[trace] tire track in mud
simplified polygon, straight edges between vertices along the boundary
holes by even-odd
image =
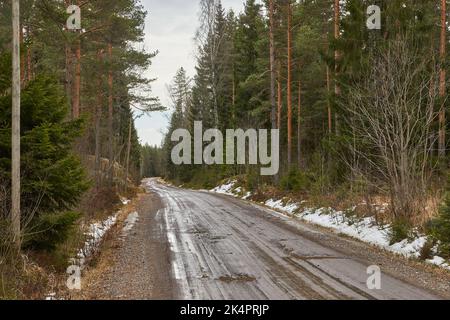
[[[156,180],[150,180],[147,186],[149,191],[158,195],[163,205],[161,216],[172,250],[172,267],[175,279],[179,288],[179,299],[273,299],[397,299],[431,299],[439,297],[423,289],[384,274],[382,290],[370,291],[366,286],[368,262],[361,261],[343,250],[336,251],[327,244],[320,243],[310,235],[311,231],[305,226],[293,227],[290,222],[268,210],[233,199],[208,193],[180,189],[159,184]]]

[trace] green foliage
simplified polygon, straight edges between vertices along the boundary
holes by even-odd
[[[392,229],[389,236],[390,240],[390,245],[400,242],[406,239],[410,238],[411,232],[410,234],[411,228],[411,223],[405,219],[400,219],[400,218],[395,220],[392,224]]]
[[[142,171],[141,173],[142,177],[163,177],[163,153],[161,148],[155,146],[153,147],[146,144],[146,145],[142,147],[141,151],[142,159]]]
[[[439,216],[431,222],[431,224],[428,229],[434,239],[440,242],[440,246],[439,247],[440,253],[443,257],[450,258],[450,191],[447,192],[444,202],[440,208]]]
[[[25,238],[24,245],[31,248],[51,251],[55,249],[57,245],[67,240],[74,227],[76,222],[80,219],[81,215],[80,213],[68,211],[70,212],[61,212],[57,213],[40,215],[36,220],[29,236]]]
[[[281,180],[281,184],[282,188],[286,191],[301,192],[305,192],[309,191],[311,185],[311,181],[307,174],[303,171],[301,170],[293,169],[289,171],[288,175],[284,176]]]
[[[89,186],[83,169],[79,160],[72,152],[72,145],[76,138],[80,136],[82,132],[83,121],[66,121],[68,106],[57,82],[49,76],[40,76],[32,82],[22,91],[22,116],[21,120],[22,132],[22,185],[24,197],[23,204],[24,208],[31,208],[39,202],[39,212],[55,212],[69,209],[76,204],[83,193]],[[0,131],[0,174],[7,179],[10,173],[10,121],[11,97],[7,96],[0,99],[0,118],[4,125],[4,129]]]
[[[24,227],[33,230],[30,240],[35,247],[40,247],[39,241],[43,240],[42,247],[51,248],[66,237],[64,228],[69,228],[75,219],[75,214],[61,213],[72,209],[89,186],[89,182],[78,157],[73,153],[72,148],[74,141],[82,134],[84,120],[67,121],[68,107],[66,100],[60,86],[54,78],[48,75],[39,75],[23,89],[21,104],[22,109],[21,126],[21,133],[22,201],[23,221],[30,221]],[[5,181],[9,181],[10,177],[11,153],[11,95],[0,96],[0,121],[2,125],[0,131],[0,178]]]

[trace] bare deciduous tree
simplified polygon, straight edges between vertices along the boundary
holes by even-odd
[[[366,180],[387,186],[391,197],[392,211],[396,219],[412,219],[423,209],[425,192],[428,187],[433,165],[431,160],[432,148],[437,138],[432,126],[438,115],[435,109],[439,93],[438,86],[439,66],[419,54],[418,50],[410,46],[406,37],[393,42],[384,51],[374,52],[371,57],[372,69],[364,80],[350,89],[348,103],[343,107],[352,115],[348,125],[354,130],[358,144],[352,140],[349,144],[352,151],[358,158],[352,169]]]

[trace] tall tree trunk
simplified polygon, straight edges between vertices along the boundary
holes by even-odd
[[[287,57],[288,55],[287,70],[288,75],[287,78],[287,90],[288,122],[287,127],[288,125],[288,156],[287,154],[288,167],[290,170],[292,163],[292,90],[291,86],[292,76],[292,50],[291,46],[292,46],[291,40],[292,34],[292,10],[290,0],[289,0],[287,6],[288,13],[287,24]]]
[[[328,65],[327,65],[326,69],[326,73],[327,91],[328,96],[327,103],[328,121],[328,132],[331,136],[332,130],[332,112],[331,103],[329,98],[330,96],[331,88],[330,69]]]
[[[66,94],[70,102],[71,106],[70,111],[71,109],[71,114],[73,117],[73,109],[72,92],[73,86],[72,82],[73,80],[72,76],[73,70],[73,55],[72,44],[67,41],[66,40],[65,47],[65,88]],[[70,5],[70,0],[65,0],[65,5],[66,7]]]
[[[79,118],[80,114],[80,101],[81,79],[81,32],[78,38],[75,43],[75,72],[73,84],[72,101],[72,113],[73,119]],[[77,0],[77,5],[81,7],[81,0]]]
[[[236,81],[235,70],[233,66],[233,71],[232,90],[232,127],[233,129],[236,125]]]
[[[129,125],[128,139],[127,146],[126,165],[125,187],[125,192],[129,191],[128,190],[128,185],[129,167],[130,162],[131,146],[131,142],[132,124],[133,118],[134,117],[130,116]]]
[[[103,90],[102,78],[100,75],[97,79],[97,99],[95,117],[95,165],[96,183],[96,187],[100,188],[102,181],[101,154],[101,123],[103,104],[103,98],[102,94]],[[103,50],[99,48],[97,55],[99,65],[101,65],[103,58]]]
[[[80,38],[76,40],[75,57],[75,73],[73,85],[72,100],[72,113],[73,119],[75,119],[79,118],[80,112],[80,100],[81,78],[81,40]]]
[[[278,92],[277,96],[278,100],[278,111],[277,118],[278,122],[277,124],[277,128],[281,130],[282,118],[282,88],[281,69],[281,64],[282,63],[278,62]]]
[[[20,114],[21,92],[21,82],[20,35],[20,5],[19,0],[12,0],[12,19],[13,41],[12,64],[12,139],[11,178],[12,182],[11,189],[11,199],[12,203],[11,208],[11,220],[13,241],[16,247],[20,252],[21,240],[21,183],[20,179],[21,175],[20,168]]]
[[[302,99],[301,101],[302,96],[301,92],[302,88],[301,80],[299,80],[298,95],[298,112],[297,117],[298,115],[297,126],[297,155],[298,167],[301,168],[302,166],[302,152],[301,145],[302,147],[301,140],[301,127],[302,103]]]
[[[271,117],[272,129],[277,129],[277,112],[276,95],[276,91],[275,87],[276,83],[275,58],[275,52],[274,29],[274,0],[269,0],[269,23],[270,27],[269,30],[270,52],[270,78],[271,76],[270,85],[270,91],[271,113]]]
[[[445,66],[446,60],[446,43],[447,39],[446,34],[446,20],[446,0],[441,0],[441,24],[440,47],[440,82],[439,95],[442,103],[439,114],[439,155],[442,159],[446,154],[446,113],[445,106],[446,84],[446,70]]]
[[[73,63],[73,54],[71,46],[69,43],[66,43],[65,50],[65,90],[68,98],[70,99],[71,103],[71,112],[73,116],[73,111],[72,90],[72,81]]]
[[[27,82],[30,82],[33,78],[33,74],[32,57],[32,52],[31,47],[28,47],[27,50]]]
[[[336,41],[340,38],[340,0],[335,0],[334,5],[334,37]],[[336,48],[334,53],[335,59],[335,93],[336,97],[340,96],[341,94],[341,89],[338,82],[339,70],[339,62],[341,58],[341,53]],[[335,117],[335,122],[336,134],[339,134],[339,118],[336,112]]]
[[[114,167],[114,143],[113,120],[113,82],[112,59],[112,44],[111,41],[108,45],[109,66],[108,77],[108,130],[109,164],[109,177],[108,184],[111,189],[113,185]]]

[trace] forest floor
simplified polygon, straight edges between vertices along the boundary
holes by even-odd
[[[450,299],[450,272],[397,256],[359,241],[338,235],[326,229],[304,223],[255,204],[223,195],[170,187],[154,179],[144,181],[145,193],[140,194],[132,204],[134,208],[123,217],[103,243],[101,252],[93,266],[86,271],[82,283],[82,290],[72,298],[79,299],[296,299]],[[378,265],[382,272],[380,290],[370,290],[367,285],[368,266]]]

